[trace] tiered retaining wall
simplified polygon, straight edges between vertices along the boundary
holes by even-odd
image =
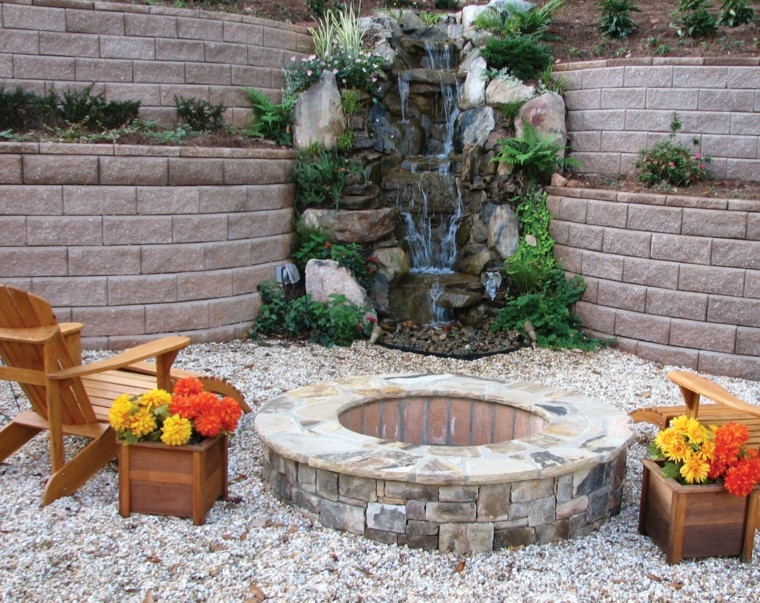
[[[158,120],[165,124],[175,123],[174,96],[196,98],[227,106],[226,120],[241,126],[250,115],[250,104],[242,87],[253,87],[278,100],[281,96],[283,81],[282,69],[293,56],[301,56],[312,48],[311,38],[303,28],[241,15],[153,6],[76,0],[6,0],[0,6],[0,82],[6,89],[17,86],[42,94],[51,90],[79,89],[94,83],[93,93],[104,93],[106,100],[141,100],[141,118]]]
[[[760,182],[760,57],[728,59],[689,57],[606,60],[558,65],[554,68],[569,83],[565,98],[567,109],[567,129],[574,157],[581,162],[581,170],[588,173],[632,173],[638,152],[668,135],[673,113],[677,111],[684,125],[677,138],[688,145],[696,138],[702,153],[713,157],[709,169],[714,177]]]
[[[597,335],[617,338],[619,347],[653,361],[684,366],[705,372],[760,380],[760,202],[667,195],[550,187],[547,203],[553,217],[551,231],[556,240],[555,254],[567,271],[583,275],[588,287],[576,310],[584,324]]]
[[[0,145],[0,281],[24,288],[51,300],[59,320],[84,322],[83,341],[87,347],[120,348],[166,333],[182,332],[197,341],[230,339],[242,336],[253,320],[259,304],[258,283],[274,276],[274,266],[290,256],[293,185],[287,182],[292,164],[291,150],[230,149],[24,143]]]

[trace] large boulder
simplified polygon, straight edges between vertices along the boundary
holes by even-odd
[[[341,106],[341,99],[334,75],[331,71],[324,71],[317,82],[299,96],[294,109],[293,143],[295,148],[306,148],[315,143],[324,145],[327,149],[335,146],[338,139],[345,129],[344,115]]]
[[[470,64],[464,84],[462,88],[459,104],[460,109],[465,111],[474,108],[483,106],[486,98],[485,92],[486,88],[486,84],[483,73],[487,66],[486,60],[477,55]]]
[[[524,131],[523,122],[529,123],[544,135],[551,135],[562,145],[563,149],[560,156],[564,156],[564,148],[567,138],[567,133],[565,119],[565,105],[563,97],[556,93],[548,92],[527,102],[523,105],[515,119],[515,126],[517,137],[522,136]]]
[[[508,206],[502,205],[495,208],[488,223],[488,237],[487,244],[489,249],[496,251],[502,260],[509,258],[516,252],[519,246],[519,221],[513,210]]]
[[[376,242],[393,232],[395,225],[396,208],[388,208],[352,211],[346,210],[332,210],[309,208],[302,213],[302,222],[307,226],[321,229],[326,231],[331,241],[345,243],[359,243],[363,244]]]
[[[409,273],[410,267],[410,259],[408,254],[400,247],[386,247],[377,249],[372,255],[375,257],[378,273],[383,275],[390,283],[398,278]]]
[[[327,302],[332,294],[344,295],[352,304],[368,308],[367,316],[376,321],[377,316],[367,292],[347,269],[332,260],[324,260],[312,259],[307,262],[305,270],[305,289],[307,294],[317,301]]]
[[[526,85],[521,83],[516,84],[508,80],[496,78],[491,80],[488,84],[485,91],[485,102],[489,105],[496,105],[529,100],[535,93],[535,87]]]
[[[483,107],[462,112],[459,119],[460,137],[460,149],[469,144],[482,145],[487,141],[490,134],[496,124],[494,110],[490,107]]]

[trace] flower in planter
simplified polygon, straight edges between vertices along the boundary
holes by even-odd
[[[665,460],[662,474],[685,484],[698,484],[722,480],[724,487],[732,494],[739,496],[747,496],[760,481],[760,455],[758,450],[746,448],[749,432],[745,425],[730,423],[719,426],[704,426],[697,419],[682,415],[672,420],[669,427],[658,434],[649,447],[652,458]]]
[[[199,442],[205,438],[212,438],[222,433],[229,433],[235,430],[242,411],[238,402],[230,397],[220,397],[203,389],[203,383],[195,377],[186,377],[175,382],[173,395],[158,388],[136,396],[124,394],[116,398],[109,412],[109,423],[117,431],[117,437],[127,445],[143,441],[159,441],[171,446],[176,446]]]

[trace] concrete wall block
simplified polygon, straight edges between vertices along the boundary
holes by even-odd
[[[40,33],[36,31],[0,30],[0,48],[3,48],[5,53],[9,55],[16,54],[40,54]]]
[[[681,233],[682,216],[683,210],[679,208],[667,207],[659,207],[632,205],[628,208],[628,217],[627,226],[629,229],[646,231],[654,233]]]
[[[712,253],[711,264],[715,266],[720,266],[753,269],[760,269],[760,242],[754,241],[739,241],[715,239],[712,245]]]
[[[588,69],[583,71],[583,81],[582,85],[584,89],[599,88],[622,88],[624,84],[625,67],[609,67],[608,68]]]
[[[2,19],[3,27],[10,29],[18,29],[44,31],[66,31],[66,11],[60,8],[31,6],[20,4],[10,4],[4,3],[2,13]]]
[[[91,82],[133,82],[132,62],[128,60],[104,59],[75,59],[76,71],[76,78],[78,81]]]
[[[169,303],[177,301],[178,297],[178,276],[174,274],[159,275],[109,276],[107,285],[108,304],[114,306],[136,304],[146,304]]]
[[[99,158],[100,168],[100,183],[104,185],[158,186],[166,185],[169,178],[169,160],[164,157],[128,157],[103,157]]]
[[[264,161],[257,159],[224,159],[224,182],[229,185],[246,184],[280,184],[289,181],[293,166],[293,161],[289,159],[271,159]]]
[[[739,113],[731,114],[730,133],[735,135],[756,136],[760,135],[760,109],[755,109],[755,113]]]
[[[758,155],[757,151],[758,145],[758,138],[754,136],[718,135],[703,135],[702,138],[701,150],[704,155],[728,157],[733,158],[756,159]]]
[[[630,109],[625,111],[624,128],[619,128],[631,131],[658,132],[669,132],[672,119],[672,111],[648,109]]]
[[[619,130],[624,130],[626,122],[626,111],[621,109],[617,110],[610,109],[608,110],[585,110],[577,111],[573,110],[569,111],[566,118],[568,131],[591,131],[598,130],[602,131]]]
[[[204,60],[210,63],[223,63],[227,65],[246,65],[248,58],[248,49],[246,45],[211,41],[204,44],[205,55]]]
[[[602,251],[615,255],[630,256],[645,258],[651,257],[652,234],[647,232],[638,232],[619,229],[606,228],[605,231]]]
[[[18,155],[2,155],[0,158],[0,184],[10,184],[8,185],[22,184],[22,158]]]
[[[0,215],[0,232],[2,232],[2,247],[10,247],[25,246],[28,244],[27,237],[27,218],[23,216],[6,216]]]
[[[617,309],[615,309],[579,301],[575,305],[574,313],[580,318],[584,327],[598,333],[610,336],[615,333],[615,324]]]
[[[741,180],[753,182],[760,182],[760,160],[727,159],[726,166],[725,177],[732,180]]]
[[[204,84],[227,85],[231,85],[231,69],[229,65],[198,63],[185,63],[185,81],[189,84]]]
[[[582,224],[586,222],[587,200],[573,197],[560,197],[559,211],[556,217],[565,221]]]
[[[209,305],[209,319],[210,325],[218,325],[243,324],[246,332],[253,321],[260,306],[259,299],[259,294],[253,294],[224,298],[215,298],[210,300]],[[206,289],[202,296],[208,297],[208,289]]]
[[[238,23],[225,21],[224,26],[223,37],[224,41],[240,43],[255,46],[261,46],[264,41],[264,26],[247,23]]]
[[[251,87],[259,89],[266,88],[272,88],[276,87],[276,83],[272,80],[272,71],[269,67],[265,68],[251,66],[231,65],[231,84],[234,86],[242,86]]]
[[[211,86],[209,89],[209,102],[214,105],[222,103],[227,107],[233,107],[227,109],[224,116],[226,121],[234,123],[236,118],[232,115],[239,109],[234,105],[243,105],[249,103],[247,94],[243,89],[236,87],[227,87]],[[240,84],[247,86],[250,84]],[[241,125],[245,121],[240,121]]]
[[[746,271],[744,297],[760,298],[760,272],[752,270]],[[730,291],[722,291],[718,293],[723,293],[727,295],[731,295]]]
[[[75,34],[51,32],[43,32],[39,32],[39,53],[45,55],[73,57],[99,57],[99,40],[98,36],[86,34]]]
[[[172,233],[171,240],[176,243],[222,241],[226,240],[228,229],[227,216],[223,214],[211,215],[207,214],[203,215],[197,214],[188,216],[176,215],[171,218],[172,226]]]
[[[654,259],[689,264],[710,264],[712,240],[704,237],[692,237],[654,233],[652,237],[651,257]]]
[[[178,29],[177,22],[177,18],[172,16],[144,15],[128,13],[124,15],[125,23],[125,35],[130,36],[164,38],[176,38]]]
[[[97,216],[73,217],[75,216],[53,217],[31,216],[27,218],[27,236],[28,244],[34,246],[65,246],[75,242],[80,245],[100,245],[103,241],[102,217]]]
[[[707,308],[708,296],[705,294],[648,288],[646,298],[646,313],[698,321],[705,321],[707,314]]]
[[[673,346],[730,353],[735,352],[736,332],[737,328],[732,325],[723,325],[700,322],[674,319],[671,323],[670,339],[668,343]]]
[[[622,278],[623,282],[633,283],[667,289],[677,290],[679,267],[677,263],[664,262],[634,258],[625,258],[625,263]]]
[[[0,185],[0,198],[2,202],[0,206],[0,215],[42,215],[49,216],[63,214],[63,186],[4,186]]]
[[[568,245],[568,233],[571,223],[566,222],[562,222],[553,218],[549,225],[549,232],[557,244],[564,245]]]
[[[722,268],[684,264],[680,266],[678,284],[678,290],[718,294],[741,297],[745,288],[745,270],[741,269]]]
[[[140,187],[136,188],[137,196],[137,214],[190,214],[199,212],[201,189],[194,187],[164,187],[160,188],[148,187]]]
[[[76,74],[75,59],[68,57],[54,57],[27,55],[16,55],[12,57],[13,63],[13,78],[19,80],[41,80],[64,81],[72,81],[76,79]]]
[[[221,212],[227,213],[248,212],[253,211],[260,208],[252,207],[249,203],[248,187],[244,186],[220,186],[218,187],[212,186],[198,188],[200,204],[198,209],[202,213],[212,213]]]
[[[601,251],[602,249],[605,229],[603,227],[569,223],[568,228],[568,240],[567,244],[571,247],[580,248],[586,250]]]
[[[208,19],[200,19],[179,17],[177,20],[177,32],[179,38],[185,38],[195,40],[210,40],[219,41],[223,40],[224,34],[224,21]]]
[[[600,149],[603,152],[617,152],[638,153],[647,146],[647,133],[643,132],[606,132],[601,132]]]
[[[562,245],[555,244],[554,251],[554,257],[563,267],[567,271],[578,274],[582,273],[583,251]]]
[[[647,288],[642,286],[603,280],[599,280],[597,287],[597,296],[596,301],[599,305],[628,310],[635,312],[645,312],[647,301]]]
[[[184,83],[185,79],[185,75],[184,64],[180,63],[158,62],[147,62],[135,61],[133,64],[133,81],[136,83],[152,83],[159,84]],[[162,104],[168,104],[166,100],[162,94],[161,101]],[[169,96],[169,101],[173,103],[173,98]]]
[[[746,379],[754,379],[760,372],[760,358],[748,356],[730,355],[721,353],[704,351],[700,353],[699,360],[698,371],[706,373]]]
[[[568,132],[569,145],[573,152],[599,152],[601,148],[601,131],[594,131],[592,132]]]
[[[81,278],[73,277],[71,278],[39,278],[34,280],[34,293],[48,299],[52,305],[67,306],[106,306],[108,302],[107,295],[107,277],[93,277]]]
[[[68,247],[68,275],[104,275],[108,276],[117,275],[137,274],[141,273],[140,249],[136,247]]]
[[[586,287],[582,294],[581,300],[594,304],[597,303],[598,291],[598,286],[600,281],[602,280],[589,277],[584,277],[584,281],[586,285]]]
[[[670,325],[671,321],[668,317],[650,316],[645,314],[619,310],[616,317],[614,335],[640,340],[663,344],[668,344],[670,335]]]
[[[621,157],[619,153],[605,153],[573,152],[572,157],[576,159],[580,164],[581,171],[592,174],[601,174],[620,173]]]
[[[98,184],[98,157],[55,155],[23,155],[23,161],[24,179],[26,184]]]
[[[569,90],[563,95],[567,109],[571,111],[583,111],[601,109],[601,97],[602,91],[599,89],[579,90]]]
[[[687,111],[699,109],[699,97],[693,90],[685,89],[657,89],[651,88],[647,89],[646,104],[646,109],[665,109],[677,111]]]
[[[167,216],[103,216],[103,244],[108,245],[137,245],[164,244],[172,242],[172,216]]]
[[[209,301],[205,301],[167,304],[154,304],[145,306],[145,333],[181,332],[186,330],[206,328],[210,326],[209,315]]]
[[[207,245],[205,246],[204,261],[205,268],[213,270],[218,269],[242,267],[248,266],[252,264],[251,243],[246,240],[245,241],[225,242]]]
[[[145,332],[145,314],[143,306],[122,306],[118,307],[78,307],[72,309],[72,320],[85,324],[82,334],[87,337],[128,335]]]
[[[175,245],[158,245],[144,246],[139,249],[142,274],[155,274],[189,272],[203,270],[205,259],[205,249],[203,245],[191,244]]]
[[[754,90],[727,90],[701,89],[699,92],[699,109],[703,111],[720,111],[743,112],[751,113],[754,109]]]
[[[755,356],[760,357],[760,328],[746,327],[738,327],[736,337],[736,353],[742,355]]]
[[[224,183],[224,161],[220,159],[200,159],[178,158],[169,158],[169,176],[168,181],[171,186],[220,185]]]
[[[294,31],[290,31],[282,29],[265,26],[263,29],[264,38],[263,45],[268,48],[282,49],[286,50],[291,49],[296,47],[296,39],[297,35]]]
[[[737,325],[754,327],[758,327],[758,318],[760,315],[760,300],[756,299],[750,299],[734,298],[725,296],[711,295],[708,302],[707,319],[710,322],[725,323],[732,325]]]
[[[760,89],[760,70],[756,67],[746,67],[736,66],[727,68],[727,87],[730,89],[734,88],[743,89]]]
[[[166,82],[184,81],[184,66],[181,62],[193,61],[204,62],[205,51],[203,42],[196,40],[162,39],[155,39],[156,54],[155,58],[160,61],[178,62],[175,66],[182,68],[182,80],[173,79]]]
[[[623,89],[619,88],[605,89],[601,89],[601,109],[632,109],[637,108],[642,109],[646,108],[647,88],[627,88]]]
[[[100,56],[104,58],[121,59],[131,59],[152,60],[156,58],[156,43],[153,39],[147,38],[127,38],[120,36],[100,36]]]
[[[3,278],[10,277],[63,276],[68,275],[67,264],[67,251],[65,247],[47,248],[48,247],[32,248],[25,247],[0,247],[0,266],[2,266]]]
[[[631,87],[636,88],[659,88],[663,87],[668,88],[672,86],[673,82],[673,66],[662,66],[658,67],[652,66],[626,66],[624,69],[624,79],[623,86],[627,88]]]
[[[683,216],[682,231],[683,235],[693,235],[705,237],[724,238],[745,239],[747,232],[747,222],[748,216],[747,212],[719,210],[684,209]]]
[[[681,132],[684,134],[728,134],[731,130],[732,113],[728,112],[712,111],[713,112],[696,111],[694,112],[685,112],[680,116],[683,126]]]
[[[703,66],[674,66],[672,83],[674,88],[726,88],[728,77],[728,68],[720,66],[711,67]]]
[[[667,365],[683,367],[688,369],[697,370],[700,354],[699,350],[651,343],[649,342],[639,342],[635,351],[636,355],[646,360]]]
[[[584,275],[601,278],[602,279],[618,281],[622,280],[623,274],[624,262],[623,258],[607,255],[607,254],[584,250],[582,256],[582,268],[580,272]]]
[[[124,13],[114,12],[68,9],[65,12],[65,31],[79,33],[88,33],[106,35],[124,35]]]

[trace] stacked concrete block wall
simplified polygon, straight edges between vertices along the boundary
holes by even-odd
[[[607,462],[556,477],[480,485],[440,485],[381,480],[338,473],[286,458],[265,446],[264,461],[266,477],[273,493],[283,500],[293,503],[329,527],[355,533],[384,543],[403,544],[416,548],[467,553],[534,544],[544,544],[563,539],[585,536],[600,526],[610,515],[619,513],[622,500],[622,485],[625,472],[625,452],[620,453]]]
[[[198,341],[231,339],[245,335],[259,307],[258,283],[274,276],[274,267],[288,259],[291,249],[293,185],[288,181],[294,157],[291,150],[231,149],[0,142],[0,281],[29,290],[50,300],[60,321],[84,322],[84,344],[89,347],[121,348],[169,333],[184,333]]]
[[[555,254],[568,272],[583,275],[588,287],[575,309],[586,327],[599,336],[616,338],[619,347],[653,361],[692,368],[704,372],[760,380],[760,202],[671,195],[550,187],[547,203],[553,218],[550,229],[556,240]]]
[[[304,28],[241,15],[153,6],[76,0],[8,0],[0,4],[0,85],[8,89],[18,86],[41,95],[49,91],[79,90],[92,84],[92,93],[104,93],[106,100],[141,100],[141,117],[170,125],[176,122],[174,97],[195,98],[226,106],[226,120],[242,126],[252,113],[244,87],[257,88],[274,100],[280,100],[284,80],[282,70],[293,56],[302,56],[312,49],[311,37]]]
[[[697,151],[713,157],[708,169],[715,178],[760,182],[760,58],[713,58],[690,57],[606,60],[558,65],[554,69],[566,80],[567,129],[573,156],[580,161],[582,172],[602,174],[632,174],[639,151],[668,136],[673,113],[678,112],[683,126],[676,138],[690,147],[694,138],[698,142]]]

